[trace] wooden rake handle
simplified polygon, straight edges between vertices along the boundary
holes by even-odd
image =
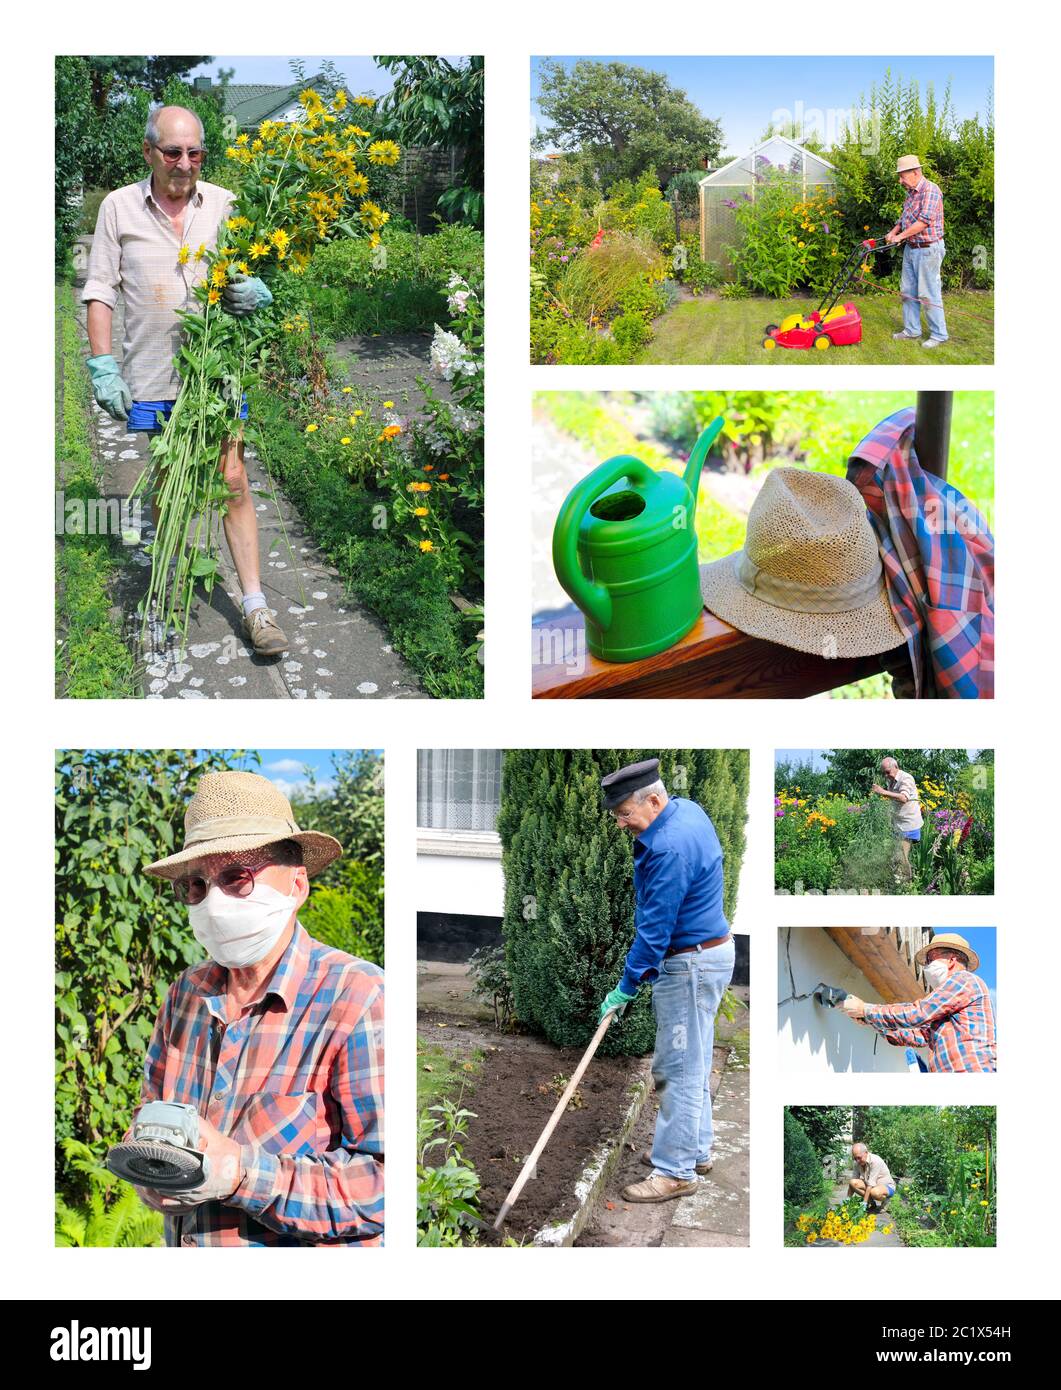
[[[616,1011],[612,1008],[604,1016],[533,1149],[527,1158],[516,1181],[507,1196],[493,1225],[494,1230],[498,1230],[519,1197],[526,1183],[532,1174],[539,1159],[607,1030],[616,1015]]]

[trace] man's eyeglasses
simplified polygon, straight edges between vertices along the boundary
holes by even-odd
[[[236,897],[246,897],[253,891],[255,876],[271,865],[260,865],[254,868],[238,864],[233,864],[223,868],[213,881],[226,894]],[[173,880],[173,889],[178,900],[189,905],[197,905],[205,899],[211,885],[211,881],[199,875]]]
[[[186,154],[190,164],[201,164],[206,154],[206,147],[195,147],[184,150],[179,147],[163,147],[155,146],[167,165],[174,166],[179,162],[182,156]]]

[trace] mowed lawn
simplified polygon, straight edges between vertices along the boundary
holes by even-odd
[[[993,322],[993,294],[976,291],[957,291],[943,296],[950,340],[940,347],[927,352],[915,342],[895,342],[891,335],[902,328],[899,294],[852,298],[863,318],[863,339],[859,345],[821,350],[762,349],[765,325],[780,323],[788,314],[816,309],[816,301],[755,298],[732,300],[703,297],[679,303],[654,323],[655,336],[635,360],[640,363],[672,364],[837,365],[916,365],[993,364],[994,351]]]

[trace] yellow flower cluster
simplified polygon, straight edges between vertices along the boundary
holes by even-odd
[[[805,1244],[812,1245],[819,1240],[825,1240],[842,1245],[852,1245],[865,1242],[876,1228],[877,1215],[868,1215],[855,1219],[845,1206],[831,1211],[821,1218],[806,1213],[798,1217],[795,1224],[798,1231],[805,1236]],[[886,1235],[891,1233],[890,1227],[885,1230]]]
[[[816,810],[808,814],[804,823],[806,829],[812,829],[817,828],[822,834],[826,833],[829,828],[833,827],[837,824],[836,820],[825,815],[821,812]]]

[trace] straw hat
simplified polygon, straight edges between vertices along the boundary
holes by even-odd
[[[288,800],[271,781],[258,774],[240,771],[209,772],[202,776],[185,812],[185,844],[182,850],[147,866],[146,873],[162,878],[177,879],[183,865],[206,856],[234,851],[247,851],[288,839],[294,840],[301,846],[308,875],[313,876],[342,854],[342,846],[332,836],[319,832],[299,830]]]
[[[967,963],[967,968],[971,971],[975,971],[979,965],[979,957],[969,944],[966,939],[956,933],[940,933],[933,936],[927,944],[919,949],[915,956],[915,966],[923,967],[928,952],[937,948],[945,947],[959,951],[965,955]]]
[[[878,547],[864,502],[856,487],[844,478],[788,467],[777,467],[769,473],[749,513],[744,550],[701,567],[701,589],[706,608],[742,632],[802,651],[826,657],[855,657],[883,653],[905,642],[888,602]]]
[[[922,168],[919,157],[915,155],[905,155],[898,158],[896,172],[900,174],[909,171]]]

